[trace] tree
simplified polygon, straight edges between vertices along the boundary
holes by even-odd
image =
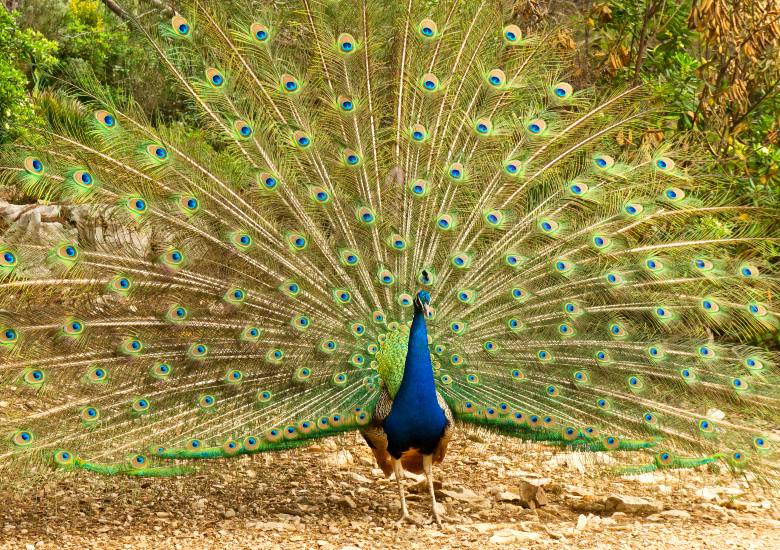
[[[52,70],[57,62],[57,44],[47,39],[39,33],[30,29],[21,29],[17,23],[15,15],[5,10],[0,10],[0,143],[8,142],[20,136],[24,128],[34,124],[35,112],[29,94],[38,88],[44,75]]]

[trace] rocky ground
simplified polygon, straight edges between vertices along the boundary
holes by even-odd
[[[602,548],[780,548],[780,495],[709,470],[665,472],[627,478],[606,473],[621,456],[569,453],[478,432],[459,433],[444,464],[436,470],[437,492],[445,511],[444,527],[393,526],[399,512],[394,481],[383,479],[367,447],[353,434],[286,453],[204,463],[198,474],[174,479],[109,478],[88,474],[58,476],[23,491],[0,488],[0,548],[44,549],[77,548],[320,548],[324,549],[521,547]],[[430,514],[427,496],[412,478],[407,481],[411,511],[422,520]]]

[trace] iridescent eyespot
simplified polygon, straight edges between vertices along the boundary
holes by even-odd
[[[492,123],[489,119],[485,118],[479,118],[474,123],[474,129],[478,135],[484,136],[489,134],[493,127]]]
[[[299,148],[304,149],[308,148],[311,144],[312,141],[310,136],[306,133],[302,131],[297,131],[293,133],[293,141]]]
[[[243,440],[242,445],[245,450],[251,452],[256,450],[259,448],[260,442],[259,438],[252,436],[248,436]]]
[[[471,260],[470,256],[467,254],[462,252],[454,255],[451,259],[451,263],[455,268],[460,269],[466,269],[470,266]]]
[[[150,368],[150,375],[154,378],[161,380],[167,380],[170,376],[172,372],[170,364],[163,362],[158,362]]]
[[[356,43],[354,38],[351,34],[347,33],[342,33],[337,40],[338,47],[341,53],[349,54],[353,52],[356,48]]]
[[[560,228],[559,224],[555,221],[547,218],[543,218],[538,221],[537,227],[545,234],[550,235],[555,235]]]
[[[506,173],[513,176],[520,174],[522,166],[521,162],[517,160],[509,160],[504,163],[503,168]]]
[[[758,276],[759,272],[757,268],[750,264],[742,264],[739,269],[740,276],[748,278]]]
[[[131,211],[135,214],[144,214],[147,210],[148,206],[146,202],[143,198],[139,197],[131,197],[126,200],[126,205],[130,211]]]
[[[614,158],[608,155],[597,155],[593,157],[593,162],[595,166],[599,169],[604,170],[611,168],[615,163]]]
[[[207,409],[211,408],[216,404],[216,400],[214,396],[209,394],[200,396],[197,400],[197,405],[203,409]]]
[[[189,356],[197,360],[202,359],[206,356],[208,352],[208,348],[205,344],[201,343],[195,343],[190,346],[188,352]]]
[[[654,162],[655,168],[661,171],[671,171],[676,166],[673,160],[667,157],[662,157],[657,158]]]
[[[75,459],[74,454],[64,450],[60,450],[55,452],[53,456],[55,461],[56,465],[62,467],[66,467],[72,465]]]
[[[762,370],[764,366],[763,362],[759,358],[751,356],[746,358],[743,363],[749,370],[756,371]]]
[[[293,281],[287,281],[278,287],[278,289],[289,297],[293,298],[299,295],[301,291],[299,284]]]
[[[243,381],[244,375],[240,370],[232,369],[227,371],[223,378],[226,383],[231,384],[237,384]]]
[[[554,96],[559,99],[567,99],[572,97],[573,92],[573,88],[569,83],[563,82],[559,82],[552,87],[552,91]]]
[[[439,87],[439,80],[434,74],[430,73],[425,73],[420,80],[420,84],[423,90],[429,92],[436,91]]]
[[[533,135],[541,135],[545,131],[547,127],[547,123],[542,119],[538,118],[532,120],[526,125],[526,129]]]
[[[81,419],[86,423],[91,424],[97,422],[100,418],[100,413],[98,409],[92,406],[88,406],[81,409],[80,414]]]
[[[558,327],[559,334],[564,337],[571,337],[575,335],[576,331],[573,326],[566,323],[561,323]]]
[[[663,451],[656,454],[655,459],[657,465],[663,467],[672,465],[674,462],[674,455],[666,451]]]
[[[234,287],[230,289],[224,294],[223,299],[227,302],[235,306],[243,304],[247,297],[246,291],[242,289]]]
[[[286,237],[291,251],[296,252],[301,251],[307,248],[308,241],[305,235],[295,232],[287,232]]]
[[[356,152],[350,149],[345,149],[342,154],[342,157],[345,163],[349,166],[355,166],[359,164],[361,160],[360,155]]]
[[[574,181],[569,184],[568,189],[569,193],[575,196],[580,197],[587,195],[590,190],[589,186],[586,183],[578,181]]]
[[[487,224],[489,226],[493,228],[500,228],[502,225],[505,219],[504,213],[498,210],[488,210],[483,212],[483,219]]]
[[[168,152],[166,148],[159,144],[152,143],[146,146],[146,151],[149,156],[156,160],[161,161],[168,159]]]
[[[417,198],[421,198],[427,195],[430,189],[430,184],[425,180],[421,179],[411,180],[408,187],[411,192],[413,197]]]
[[[502,33],[504,41],[508,44],[515,44],[519,42],[522,38],[522,33],[520,28],[516,25],[512,24],[504,27]]]
[[[73,181],[79,186],[83,188],[91,188],[94,182],[94,179],[90,173],[84,170],[79,170],[74,172],[72,176]]]
[[[143,397],[139,397],[131,402],[131,408],[134,412],[139,413],[145,413],[149,411],[151,406],[150,402],[147,398]]]
[[[356,208],[355,213],[358,221],[365,225],[373,225],[376,221],[376,215],[373,209],[364,206]]]
[[[102,125],[107,128],[113,128],[116,124],[116,119],[112,114],[107,111],[103,110],[97,110],[94,115],[96,120]]]
[[[17,258],[15,254],[11,251],[6,249],[7,250],[0,250],[0,268],[14,268],[17,264]]]
[[[43,370],[35,368],[27,369],[23,375],[23,379],[25,383],[31,386],[38,387],[44,384],[46,380],[46,376]]]
[[[539,360],[545,362],[551,362],[553,358],[553,357],[552,353],[546,350],[539,350],[536,355]]]
[[[424,18],[419,24],[418,29],[421,36],[426,39],[432,38],[436,36],[438,32],[438,26],[433,20],[429,18]]]
[[[11,439],[14,444],[21,447],[29,445],[34,442],[34,436],[32,432],[24,430],[20,430],[13,435]]]
[[[298,381],[305,381],[310,378],[312,374],[312,370],[307,367],[300,367],[295,371],[294,378]]]
[[[681,189],[677,187],[668,187],[663,193],[663,197],[666,201],[673,202],[678,202],[682,200],[686,196],[685,192]]]
[[[233,127],[239,136],[244,139],[251,137],[253,133],[253,129],[249,123],[243,120],[237,120],[233,123]]]
[[[170,21],[171,27],[176,34],[180,36],[184,37],[189,35],[191,31],[190,26],[187,20],[182,16],[177,14],[172,17]]]
[[[489,72],[487,76],[487,80],[490,85],[494,87],[500,87],[505,84],[506,80],[506,76],[504,72],[500,69],[494,69]]]
[[[38,159],[34,157],[27,157],[24,161],[25,168],[29,173],[37,175],[44,172],[44,166],[42,162]]]
[[[69,262],[74,262],[78,259],[80,254],[78,249],[75,245],[69,244],[64,244],[56,249],[56,255],[61,259],[65,260]]]
[[[299,84],[297,80],[293,76],[288,74],[284,74],[281,78],[282,89],[288,93],[293,93],[299,90]]]
[[[206,76],[207,80],[214,88],[218,88],[222,87],[225,81],[224,77],[218,69],[214,68],[208,68],[206,71]]]
[[[608,248],[611,243],[611,239],[606,236],[597,234],[592,237],[591,241],[594,247],[600,250],[604,250],[604,249]]]
[[[464,166],[460,163],[457,162],[450,165],[447,171],[448,176],[453,180],[458,181],[462,180],[464,176]]]
[[[425,141],[428,137],[428,131],[423,125],[419,124],[415,124],[415,125],[411,127],[410,132],[412,140],[416,142],[421,142]]]
[[[98,383],[105,382],[108,378],[108,371],[101,367],[90,367],[86,374],[86,380],[93,383]]]
[[[616,323],[609,324],[609,332],[612,337],[618,338],[626,336],[626,332],[620,324]]]
[[[639,215],[643,212],[644,208],[642,204],[638,203],[629,202],[624,205],[623,210],[624,213],[631,217],[634,217]]]
[[[337,102],[340,109],[345,112],[350,112],[354,110],[355,105],[353,101],[350,97],[346,96],[340,96],[337,98]]]
[[[695,268],[701,271],[711,271],[714,266],[712,262],[706,259],[702,258],[695,258],[692,263]]]
[[[269,40],[270,34],[269,28],[267,26],[257,23],[255,23],[250,26],[250,34],[257,42],[261,43],[265,43]]]
[[[256,396],[256,400],[260,403],[265,403],[271,400],[273,395],[271,391],[267,390],[262,390],[257,392]]]
[[[348,290],[344,289],[335,289],[333,292],[333,296],[337,303],[344,304],[348,304],[351,300],[351,294]]]
[[[767,451],[771,448],[770,442],[766,438],[762,436],[757,436],[753,438],[753,445],[755,449],[762,452]]]
[[[750,302],[752,303],[747,304],[746,308],[749,313],[757,317],[764,317],[769,313],[765,306],[755,302]]]
[[[575,266],[574,264],[566,260],[562,259],[554,260],[553,266],[556,272],[561,273],[559,274],[567,275],[573,271]]]
[[[440,214],[435,220],[435,227],[442,231],[450,231],[456,227],[457,218],[451,214]]]

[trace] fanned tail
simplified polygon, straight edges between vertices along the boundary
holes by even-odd
[[[52,239],[35,243],[9,232],[0,243],[0,395],[11,403],[0,420],[0,468],[44,462],[108,474],[171,475],[187,471],[179,462],[288,448],[368,424],[382,384],[392,384],[403,364],[402,326],[411,320],[414,291],[431,290],[436,315],[428,322],[438,387],[459,420],[493,427],[507,435],[594,451],[619,449],[653,453],[649,463],[626,472],[721,462],[772,480],[780,474],[776,420],[780,411],[778,354],[755,344],[778,329],[777,212],[727,204],[716,168],[688,137],[661,143],[645,136],[660,120],[642,86],[605,93],[575,89],[566,81],[567,55],[556,48],[554,31],[527,37],[496,2],[333,2],[302,0],[295,9],[250,11],[232,3],[182,2],[181,12],[152,26],[137,24],[171,79],[179,85],[195,130],[151,121],[134,102],[110,94],[86,74],[74,75],[72,93],[37,98],[47,124],[35,139],[2,155],[3,176],[32,197],[69,204],[81,221]]]

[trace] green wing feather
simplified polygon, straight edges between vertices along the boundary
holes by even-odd
[[[431,289],[436,313],[428,324],[438,387],[460,421],[482,424],[512,436],[590,450],[635,450],[651,457],[632,471],[695,466],[718,460],[773,480],[780,474],[776,422],[780,408],[777,352],[753,344],[778,331],[777,212],[727,203],[716,167],[687,136],[664,143],[634,143],[660,119],[641,86],[601,94],[567,84],[568,58],[551,47],[551,35],[525,36],[498,2],[301,2],[293,9],[249,11],[238,2],[181,2],[181,14],[138,28],[181,92],[196,129],[154,123],[130,100],[112,95],[88,74],[73,74],[73,94],[45,94],[36,100],[47,122],[34,139],[2,154],[2,177],[33,197],[66,203],[82,214],[77,229],[50,240],[30,241],[8,232],[0,244],[0,397],[10,403],[0,418],[0,467],[17,473],[40,462],[108,474],[173,475],[187,471],[180,461],[285,449],[367,424],[383,382],[393,393],[402,379],[413,293]]]

